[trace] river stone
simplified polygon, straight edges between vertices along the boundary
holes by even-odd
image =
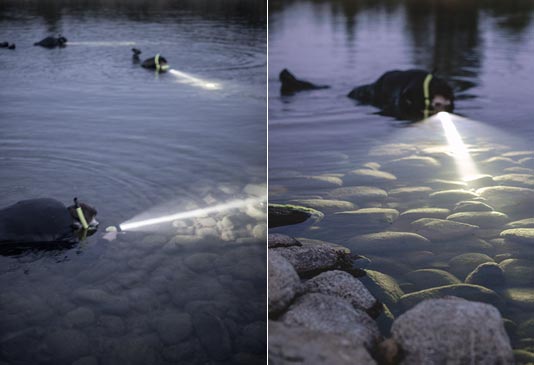
[[[94,313],[90,308],[84,307],[79,307],[69,312],[65,316],[65,320],[69,326],[77,327],[81,328],[89,325],[95,322],[95,317]]]
[[[500,211],[509,212],[514,212],[515,210],[519,210],[531,207],[534,202],[534,190],[526,188],[507,186],[496,186],[492,187],[488,187],[479,189],[475,192],[487,200],[488,204]]]
[[[482,212],[493,211],[492,207],[480,201],[466,200],[468,201],[462,201],[457,203],[453,209],[454,214],[455,213],[462,212]]]
[[[408,200],[413,200],[424,199],[428,197],[431,192],[432,194],[432,188],[424,186],[415,186],[413,187],[404,187],[392,189],[388,191],[388,196],[393,199],[397,201]]]
[[[524,321],[520,323],[518,329],[518,333],[519,337],[524,338],[534,338],[534,318],[530,318],[530,319]]]
[[[427,174],[431,174],[439,169],[441,166],[440,162],[434,158],[426,156],[411,155],[411,156],[404,157],[397,159],[392,160],[384,164],[385,168],[395,173],[399,173],[404,175],[409,174],[413,175],[414,173],[423,172]]]
[[[231,338],[227,328],[221,318],[206,311],[200,308],[196,308],[191,314],[194,331],[203,348],[211,359],[218,361],[222,361],[228,359],[232,356],[232,347]]]
[[[421,290],[448,285],[461,283],[461,281],[453,275],[443,270],[435,269],[419,269],[406,274],[406,279],[415,285],[417,290]]]
[[[514,351],[513,349],[514,358],[516,362],[516,364],[521,365],[525,364],[526,365],[531,365],[534,361],[534,352],[526,351],[528,350],[519,349],[515,349]]]
[[[511,222],[510,222],[507,224],[506,225],[507,228],[534,228],[534,218],[527,218],[525,219],[519,220]]]
[[[371,169],[357,169],[348,172],[343,178],[343,183],[347,185],[356,184],[365,184],[374,185],[387,184],[393,182],[397,180],[396,176],[388,172]]]
[[[301,223],[311,218],[316,222],[320,221],[324,216],[324,214],[314,209],[300,206],[277,204],[269,204],[268,208],[269,228],[296,224]]]
[[[468,177],[464,179],[464,180],[470,188],[479,188],[487,186],[491,186],[495,185],[495,181],[491,175],[476,175],[474,176]]]
[[[454,208],[455,204],[461,201],[470,200],[477,197],[477,194],[467,190],[457,189],[451,190],[446,190],[435,192],[430,194],[429,197],[433,203],[447,208]]]
[[[467,253],[458,255],[450,259],[449,262],[450,272],[451,272],[461,279],[465,278],[469,273],[477,267],[477,266],[486,262],[495,262],[492,258],[485,254],[479,253]]]
[[[393,223],[399,215],[398,211],[394,209],[384,208],[363,208],[352,211],[344,211],[335,213],[330,218],[333,222],[333,224],[338,223],[343,223],[361,226],[373,226]]]
[[[58,330],[48,333],[45,337],[44,341],[51,356],[59,362],[72,362],[75,360],[88,354],[90,350],[88,337],[83,333],[78,330]]]
[[[428,218],[445,219],[450,213],[450,209],[438,208],[416,208],[405,211],[399,215],[398,221],[407,222],[412,222],[419,219],[424,218]]]
[[[534,228],[515,228],[511,229],[508,229],[501,232],[500,237],[519,243],[529,245],[534,244]]]
[[[191,316],[187,313],[170,312],[170,311],[160,315],[153,320],[153,325],[161,340],[168,345],[176,344],[188,338],[192,333],[192,325]]]
[[[522,187],[530,188],[534,188],[534,175],[528,174],[504,174],[506,175],[501,175],[494,178],[496,182],[500,183],[502,185]]]
[[[295,246],[302,246],[302,245],[299,241],[292,237],[283,234],[275,233],[269,233],[268,236],[268,248],[286,247]]]
[[[382,144],[378,146],[371,148],[369,152],[369,156],[394,157],[398,157],[410,155],[417,152],[419,148],[415,145],[411,144],[397,143],[399,144]]]
[[[270,250],[268,257],[268,305],[270,314],[274,314],[284,310],[291,302],[299,290],[300,286],[300,280],[296,272],[290,263],[279,254]]]
[[[444,219],[426,218],[422,218],[411,223],[411,227],[414,232],[423,236],[432,241],[444,241],[472,235],[478,228],[478,226],[462,223]]]
[[[353,307],[367,312],[377,304],[377,301],[361,282],[361,281],[346,272],[334,270],[323,273],[309,280],[305,284],[305,291],[312,293],[320,293],[341,298],[347,300]]]
[[[123,315],[129,311],[129,304],[126,298],[121,297],[109,294],[100,289],[78,289],[72,294],[75,300],[83,304],[94,306],[105,313]]]
[[[329,196],[338,199],[348,199],[357,203],[361,202],[376,201],[384,201],[387,197],[387,192],[384,190],[379,188],[367,186],[353,186],[349,187],[344,187],[335,189],[330,192]]]
[[[463,189],[467,188],[467,184],[465,182],[461,181],[448,180],[438,179],[432,179],[427,182],[432,187],[435,189],[446,190]]]
[[[356,236],[350,239],[346,244],[352,251],[364,254],[367,253],[381,253],[393,251],[412,251],[425,250],[432,246],[429,240],[422,236],[411,232],[394,232],[385,231],[385,232],[366,234]]]
[[[322,212],[329,213],[347,210],[357,209],[356,205],[352,202],[341,200],[317,199],[301,199],[297,200],[292,200],[289,202],[299,205],[307,207],[318,210]]]
[[[393,308],[404,294],[404,293],[394,278],[386,274],[372,270],[365,270],[366,276],[359,278],[362,283],[366,286],[373,296],[383,303]]]
[[[497,228],[507,223],[510,219],[506,214],[498,212],[492,211],[488,211],[484,212],[460,212],[452,214],[445,219],[463,223],[479,226],[481,228]]]
[[[290,307],[281,319],[283,323],[289,326],[300,326],[312,330],[330,334],[342,335],[355,344],[361,344],[368,349],[372,349],[380,336],[378,328],[376,324],[372,318],[364,312],[353,308],[349,302],[340,298],[317,293],[310,293],[298,298]]]
[[[497,309],[487,304],[467,301],[459,298],[449,298],[428,300],[419,304],[396,319],[391,330],[393,339],[398,343],[404,352],[405,356],[400,364],[423,364],[427,365],[450,364],[514,364],[513,356],[510,342],[503,325],[501,315]]]
[[[383,273],[389,275],[393,277],[400,277],[413,269],[409,266],[407,260],[403,260],[406,255],[402,255],[402,259],[399,258],[400,254],[401,253],[397,252],[392,258],[385,257],[378,253],[377,256],[367,255],[371,262],[365,268]],[[421,252],[419,251],[411,251],[406,254],[411,254],[415,252]]]
[[[515,287],[526,286],[530,286],[534,285],[534,267],[531,260],[509,258],[511,259],[506,259],[500,262],[499,265],[503,271],[507,282],[509,286]]]
[[[503,294],[508,303],[513,306],[521,309],[530,312],[534,310],[534,289],[528,288],[510,288],[505,290]]]
[[[514,166],[518,164],[519,163],[510,158],[506,157],[496,156],[497,157],[492,157],[483,161],[480,162],[481,164],[490,169],[496,171],[501,170],[505,168]]]
[[[302,276],[303,275],[311,274],[315,272],[336,269],[350,268],[352,266],[352,262],[350,258],[347,254],[334,249],[332,247],[325,245],[319,245],[317,246],[306,246],[298,247],[294,246],[285,248],[278,248],[270,249],[270,252],[277,252],[287,260],[294,268],[297,273]]]
[[[351,253],[350,249],[344,246],[331,242],[321,240],[305,238],[303,237],[297,237],[297,239],[301,244],[302,246],[309,247],[323,246],[330,247],[336,251],[349,254]]]
[[[279,322],[270,321],[269,324],[269,364],[274,365],[329,365],[334,364],[345,365],[362,364],[375,365],[376,363],[363,346],[354,345],[352,341],[344,336],[333,334],[329,334],[300,327],[289,327]]]
[[[401,297],[400,301],[400,305],[406,310],[413,307],[424,300],[442,298],[446,296],[454,296],[463,298],[472,301],[478,301],[490,304],[500,308],[502,307],[502,298],[494,291],[478,285],[466,284],[453,284],[444,286],[427,289],[407,294]]]
[[[502,288],[506,283],[505,275],[502,268],[497,263],[493,262],[486,262],[478,266],[470,273],[468,275],[465,280],[465,283],[483,286],[490,289],[496,290]]]

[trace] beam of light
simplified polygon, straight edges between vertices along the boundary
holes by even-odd
[[[247,198],[249,199],[244,199],[232,201],[218,205],[210,207],[172,214],[149,219],[119,224],[119,226],[122,231],[138,229],[142,227],[165,223],[173,221],[203,216],[214,213],[219,213],[230,210],[244,207],[251,205],[263,203],[266,199],[264,198]]]
[[[179,82],[187,83],[188,84],[205,89],[212,90],[217,90],[222,88],[221,84],[212,82],[198,78],[186,73],[173,69],[172,69],[167,72],[173,75],[177,78]]]
[[[72,42],[68,41],[65,45],[72,46],[70,45],[95,46],[132,46],[136,45],[136,43],[131,41],[90,41]]]
[[[475,164],[454,123],[452,120],[451,114],[446,112],[438,112],[437,117],[440,121],[442,126],[451,152],[456,164],[460,176],[463,180],[467,180],[480,174]]]

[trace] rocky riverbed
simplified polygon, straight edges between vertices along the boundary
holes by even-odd
[[[0,364],[59,364],[91,365],[120,364],[266,364],[266,269],[265,264],[266,212],[260,203],[232,210],[175,222],[166,229],[148,233],[136,232],[123,234],[110,242],[103,240],[67,251],[27,253],[18,257],[0,257]],[[199,198],[182,201],[181,206],[188,210],[222,204],[230,200],[265,197],[266,185],[250,184],[245,186],[224,185],[212,188],[203,187]]]
[[[290,359],[303,359],[299,363],[345,363],[430,364],[451,363],[496,364],[526,364],[534,361],[534,162],[534,150],[523,150],[481,139],[467,146],[477,170],[476,176],[459,176],[457,157],[444,142],[383,144],[368,151],[367,157],[355,159],[340,155],[331,172],[313,176],[291,172],[291,188],[272,183],[270,200],[279,205],[268,214],[277,216],[277,227],[270,227],[269,246],[269,273],[270,359],[276,364],[291,363]],[[308,212],[311,218],[301,223],[289,220],[282,226],[280,210],[288,203],[291,211]],[[306,187],[300,191],[295,186]]]

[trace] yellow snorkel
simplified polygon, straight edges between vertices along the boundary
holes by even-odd
[[[156,71],[160,72],[161,71],[166,71],[169,69],[169,65],[166,64],[160,65],[160,59],[159,61],[160,55],[161,54],[157,53],[154,59],[156,68]]]
[[[77,198],[74,198],[74,200],[76,211],[78,218],[81,223],[82,226],[85,231],[89,228],[89,226],[87,222],[83,213],[82,209],[78,203],[78,202]]]
[[[423,87],[425,106],[424,113],[424,117],[425,119],[429,117],[430,109],[430,102],[431,104],[430,97],[430,91],[429,89],[430,83],[433,77],[433,75],[429,73],[425,78],[424,80]]]

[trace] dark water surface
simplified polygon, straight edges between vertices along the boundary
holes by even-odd
[[[256,204],[174,223],[171,228],[144,233],[129,233],[112,242],[102,241],[103,229],[140,215],[148,218],[151,214],[187,211],[252,197],[264,198],[266,142],[265,109],[266,29],[265,6],[264,1],[55,1],[0,1],[0,39],[16,43],[16,51],[0,50],[0,207],[28,198],[53,197],[69,205],[74,195],[96,207],[101,230],[74,249],[60,252],[31,253],[18,257],[0,257],[0,364],[111,364],[194,363],[265,363],[265,217],[262,206]],[[169,73],[157,75],[132,63],[131,47],[142,49],[142,60],[160,52],[174,69],[195,79]],[[51,50],[32,46],[36,41],[61,32],[69,41],[67,48]],[[203,87],[206,83],[218,85],[217,89]]]
[[[292,202],[317,207],[321,203],[310,199],[329,199],[348,201],[354,205],[352,209],[323,206],[326,217],[317,224],[278,228],[280,232],[338,243],[371,258],[370,268],[394,276],[404,294],[439,285],[421,285],[420,275],[410,272],[421,269],[440,269],[454,274],[458,284],[481,262],[496,261],[504,272],[506,285],[491,279],[485,284],[498,294],[502,315],[516,323],[507,327],[515,347],[528,350],[534,336],[529,330],[534,316],[534,288],[531,241],[502,234],[507,228],[532,227],[532,221],[510,222],[534,217],[533,121],[534,67],[532,56],[534,49],[534,3],[526,1],[497,2],[405,1],[274,1],[270,3],[269,32],[269,169],[270,201],[278,203]],[[411,68],[434,69],[453,85],[457,98],[455,112],[464,117],[451,119],[458,133],[448,139],[442,122],[435,118],[412,125],[379,115],[374,107],[359,105],[345,95],[355,86],[372,82],[388,70]],[[435,208],[450,209],[434,216],[426,210],[416,218],[445,218],[454,212],[455,204],[463,200],[481,200],[506,216],[492,214],[448,218],[472,222],[480,228],[475,232],[453,239],[443,233],[434,237],[401,213],[414,208]],[[430,246],[415,249],[401,244],[378,250],[369,247],[359,235],[386,231],[424,232],[433,238]],[[303,92],[287,97],[280,97],[278,73],[286,67],[300,77],[319,84],[330,84],[332,89]],[[406,301],[387,303],[394,315],[406,309]],[[465,184],[464,178],[471,174],[488,174],[492,177]],[[354,191],[335,189],[365,185],[378,190]],[[341,214],[333,213],[359,208],[381,208]],[[502,189],[478,190],[493,185],[513,187]],[[451,189],[462,190],[434,195],[429,194]],[[476,288],[466,290],[476,300]],[[468,152],[459,150],[459,138]],[[514,190],[517,186],[528,190]]]

